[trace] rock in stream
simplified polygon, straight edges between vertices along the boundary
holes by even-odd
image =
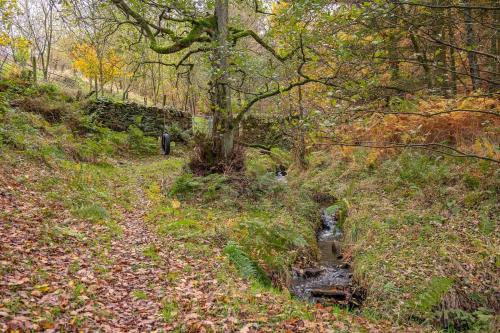
[[[317,241],[320,252],[320,258],[318,267],[296,270],[294,272],[291,287],[291,292],[298,298],[314,302],[329,303],[334,303],[344,305],[352,305],[352,274],[348,265],[342,261],[342,255],[340,247],[340,242],[343,235],[337,223],[337,219],[335,214],[328,214],[326,210],[323,210],[321,215],[322,227],[317,236]]]

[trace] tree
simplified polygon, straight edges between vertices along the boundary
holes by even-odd
[[[9,44],[12,39],[10,35],[11,29],[13,23],[13,19],[16,12],[17,6],[17,0],[0,0],[0,46],[4,46]]]
[[[304,79],[283,85],[275,83],[273,88],[268,88],[264,91],[250,92],[251,97],[244,105],[235,110],[231,102],[231,93],[234,89],[232,73],[245,72],[233,59],[235,47],[245,39],[249,38],[269,53],[273,61],[283,62],[293,57],[294,49],[290,50],[284,55],[276,50],[253,30],[246,27],[238,26],[230,20],[230,8],[228,0],[216,0],[214,6],[193,1],[173,4],[166,4],[162,2],[151,2],[147,5],[133,1],[119,0],[112,0],[113,4],[122,12],[125,17],[120,19],[120,23],[134,24],[147,39],[152,50],[163,55],[178,55],[182,57],[175,63],[165,64],[176,68],[185,67],[191,68],[195,64],[187,62],[193,55],[203,53],[210,53],[209,70],[212,76],[208,88],[209,93],[210,108],[213,115],[213,130],[211,134],[211,150],[214,164],[229,160],[232,156],[234,151],[234,136],[235,130],[245,115],[255,103],[306,83],[311,81]],[[188,33],[183,33],[183,29],[187,29]],[[167,45],[163,43],[166,39]],[[208,13],[213,10],[213,14]]]
[[[69,0],[65,13],[70,24],[74,36],[80,43],[90,45],[94,51],[97,60],[97,64],[96,68],[97,74],[94,79],[95,90],[96,96],[104,94],[104,85],[107,83],[105,58],[110,54],[112,47],[112,38],[118,28],[114,21],[109,21],[105,14],[109,9],[108,5],[98,0]]]
[[[0,58],[1,56],[0,65],[0,73],[2,72],[3,68],[9,57],[11,55],[15,62],[17,59],[16,55],[19,53],[24,55],[27,45],[26,39],[14,36],[12,30],[16,14],[18,10],[18,5],[17,0],[0,0]],[[11,54],[9,54],[8,50],[9,46],[11,50]]]
[[[21,4],[22,15],[17,18],[17,27],[23,36],[30,41],[32,49],[31,51],[32,61],[34,65],[33,71],[36,73],[36,65],[38,59],[43,73],[44,81],[48,80],[49,73],[48,71],[52,56],[52,48],[55,41],[55,17],[56,5],[54,1],[48,0],[30,1],[24,0]]]
[[[73,63],[74,67],[80,71],[85,77],[89,78],[90,81],[99,79],[102,86],[123,75],[124,61],[118,56],[114,50],[109,50],[99,58],[96,50],[92,45],[86,44],[80,44],[74,46],[71,54],[74,61]]]

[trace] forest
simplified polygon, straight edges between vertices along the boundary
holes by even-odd
[[[497,332],[500,327],[500,2],[496,0],[0,0],[0,332]]]

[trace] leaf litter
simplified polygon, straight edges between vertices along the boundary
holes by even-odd
[[[119,208],[121,216],[119,223],[123,233],[113,235],[107,244],[102,238],[107,229],[103,225],[76,218],[63,204],[50,199],[40,191],[34,191],[27,183],[35,182],[45,173],[34,167],[14,170],[5,165],[0,165],[0,299],[0,331],[14,332],[37,331],[55,332],[60,331],[147,332],[340,332],[421,332],[422,328],[399,327],[387,322],[374,322],[358,316],[337,313],[330,307],[299,305],[285,293],[268,290],[253,292],[251,283],[241,278],[235,273],[221,276],[220,272],[228,270],[228,263],[219,248],[210,247],[200,255],[194,255],[185,242],[165,235],[158,236],[143,220],[149,206],[145,195],[139,194],[133,209]],[[291,313],[297,306],[306,311],[295,314]],[[180,208],[181,202],[174,202],[174,207]]]

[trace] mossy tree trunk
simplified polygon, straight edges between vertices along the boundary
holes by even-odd
[[[216,0],[215,5],[215,16],[217,21],[216,30],[216,47],[214,51],[215,79],[214,83],[215,85],[215,95],[212,101],[216,103],[212,108],[216,114],[214,114],[214,120],[218,121],[214,123],[214,130],[212,133],[212,141],[215,153],[220,158],[227,159],[233,154],[234,146],[233,119],[231,105],[231,94],[229,86],[229,69],[228,58],[230,53],[228,39],[228,0]]]

